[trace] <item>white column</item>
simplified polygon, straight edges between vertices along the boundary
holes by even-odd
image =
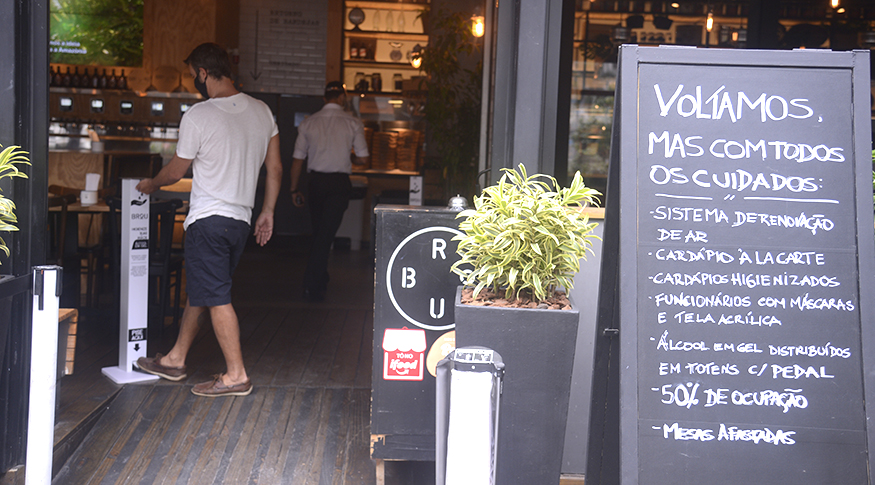
[[[56,266],[38,266],[33,268],[33,303],[30,380],[25,477],[25,485],[51,484],[52,475],[53,438],[55,418],[58,343],[59,285],[60,268]]]

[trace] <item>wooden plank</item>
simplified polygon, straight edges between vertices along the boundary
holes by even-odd
[[[138,420],[137,408],[151,392],[152,386],[127,386],[121,392],[111,407],[106,412],[92,432],[83,442],[79,449],[73,455],[55,479],[59,483],[73,483],[77,481],[68,477],[90,477],[93,483],[100,483],[114,460],[118,457],[119,450],[116,445],[127,440],[126,436],[133,431],[133,426]]]
[[[328,389],[326,391],[330,397],[329,405],[324,406],[323,421],[321,426],[324,430],[324,439],[320,441],[321,457],[321,466],[319,470],[319,483],[332,483],[337,475],[342,477],[343,463],[345,452],[345,438],[348,430],[345,424],[347,420],[344,410],[348,401],[348,389]]]
[[[339,341],[343,333],[344,322],[347,314],[346,310],[329,310],[328,317],[321,323],[321,331],[312,351],[310,360],[308,362],[301,379],[301,385],[308,386],[320,386],[327,382],[337,350]]]
[[[362,310],[351,310],[346,312],[346,318],[339,338],[330,372],[324,384],[329,387],[353,387],[355,382],[361,353],[363,352],[363,328],[367,320],[366,315],[370,312]],[[372,342],[367,342],[369,348]]]
[[[73,376],[63,377],[60,388],[61,398],[61,404],[56,415],[56,422],[54,432],[56,445],[75,429],[83,424],[95,410],[96,405],[102,405],[121,389],[122,387],[105,378],[97,379],[91,378],[90,386],[81,385],[77,387],[67,385],[67,380]]]
[[[584,475],[580,474],[569,474],[565,475],[560,475],[560,485],[585,485],[585,479]]]
[[[315,436],[319,420],[313,418],[313,414],[318,412],[324,392],[318,389],[301,389],[302,399],[290,434],[291,444],[288,449],[283,467],[283,472],[279,483],[289,484],[306,483],[294,480],[306,471],[307,463],[310,455],[309,451],[313,445],[313,436]]]
[[[301,448],[301,455],[294,470],[293,485],[297,484],[304,485],[319,483],[319,477],[323,457],[322,453],[323,449],[322,444],[325,440],[326,428],[324,424],[327,420],[327,415],[330,409],[331,395],[329,391],[320,388],[318,392],[319,399],[315,400],[306,426],[307,434],[311,439],[306,440]]]
[[[324,480],[319,483],[330,483],[333,485],[342,485],[346,479],[345,472],[348,463],[349,449],[350,423],[355,420],[350,414],[351,403],[353,398],[349,389],[345,389],[341,401],[342,406],[339,410],[339,421],[334,439],[335,443],[333,451],[334,451],[335,459],[333,463],[333,472],[330,480]],[[329,464],[329,460],[325,460],[326,465]]]
[[[234,398],[222,399],[215,399],[195,397],[196,402],[202,407],[199,412],[204,415],[205,419],[190,423],[191,431],[186,439],[190,439],[191,443],[185,443],[192,450],[185,456],[181,458],[182,463],[178,473],[177,483],[195,483],[200,472],[198,464],[206,453],[212,452],[216,424],[221,428],[220,421],[224,421]]]
[[[125,444],[124,456],[128,458],[121,461],[114,467],[109,475],[119,480],[129,480],[133,483],[138,482],[146,478],[145,474],[151,461],[156,457],[156,451],[166,434],[176,432],[170,425],[189,394],[187,390],[181,386],[156,386],[153,392],[138,410],[142,417],[138,424],[136,432],[129,435],[132,441]]]
[[[373,351],[373,334],[374,330],[373,319],[373,312],[369,312],[366,316],[366,321],[363,327],[362,346],[362,351],[360,354],[360,359],[357,366],[357,374],[354,387],[371,389],[372,385]]]
[[[385,460],[378,459],[375,460],[376,464],[376,485],[385,485]]]
[[[350,389],[344,412],[348,419],[346,433],[346,449],[344,453],[344,462],[341,476],[336,478],[335,483],[356,484],[368,485],[376,483],[376,472],[375,463],[370,458],[369,444],[370,394],[370,389]]]
[[[260,483],[282,483],[282,479],[289,449],[295,445],[292,436],[296,419],[300,412],[301,405],[304,400],[304,393],[293,388],[280,391],[275,402],[271,415],[274,419],[275,425],[270,432],[270,438],[262,461],[263,465],[260,474]]]
[[[296,338],[288,348],[286,364],[274,375],[273,382],[277,385],[298,385],[302,382],[305,371],[321,332],[321,327],[327,316],[327,311],[320,309],[311,309],[301,313],[305,323],[301,328]]]
[[[238,415],[244,406],[243,399],[233,398],[223,398],[219,418],[214,423],[208,434],[200,455],[195,465],[193,472],[189,478],[189,483],[209,485],[217,483],[217,472],[230,436],[229,431]],[[206,400],[215,398],[202,398]]]
[[[198,431],[208,419],[210,406],[212,401],[205,399],[198,399],[190,394],[189,401],[190,405],[181,422],[178,426],[179,430],[169,447],[157,476],[162,478],[165,483],[176,483],[182,472],[185,462],[192,453],[197,454],[194,444]]]
[[[255,394],[255,399],[248,399],[247,404],[250,408],[249,412],[236,445],[231,455],[227,471],[224,478],[224,483],[250,483],[253,473],[259,466],[255,459],[266,429],[272,425],[272,418],[269,412],[264,412],[271,409],[276,393],[274,389],[264,388]]]
[[[272,315],[283,316],[279,326],[255,364],[246,369],[253,383],[258,383],[262,385],[283,385],[289,383],[283,382],[279,383],[275,382],[276,374],[290,365],[291,349],[295,346],[303,327],[307,324],[306,319],[302,318],[299,312],[277,309],[272,311]]]
[[[277,359],[264,358],[271,355],[271,350],[275,349],[274,340],[283,332],[289,311],[285,309],[264,309],[264,315],[260,320],[255,330],[250,333],[246,340],[242,342],[244,362],[248,376],[254,385],[268,385],[276,369],[283,364]],[[241,322],[241,328],[247,328],[251,326],[248,319]],[[262,369],[265,364],[270,369]]]

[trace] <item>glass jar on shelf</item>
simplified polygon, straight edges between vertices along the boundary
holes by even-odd
[[[354,90],[362,92],[363,91],[367,91],[368,85],[363,72],[356,72],[354,79]]]

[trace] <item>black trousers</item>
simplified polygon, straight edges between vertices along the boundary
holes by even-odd
[[[323,294],[326,290],[329,278],[327,267],[331,246],[348,205],[352,192],[352,187],[348,173],[331,173],[309,172],[308,197],[313,232],[309,257],[304,275],[304,288],[314,295]]]

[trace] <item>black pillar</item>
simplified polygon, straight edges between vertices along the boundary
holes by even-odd
[[[772,0],[750,0],[749,8],[748,25],[747,48],[758,49],[777,49],[779,41],[779,12],[780,2]]]
[[[0,368],[0,416],[4,417],[0,423],[0,474],[24,462],[29,381],[31,310],[29,274],[33,265],[42,264],[45,257],[48,132],[48,0],[0,1],[0,16],[4,21],[0,34],[0,83],[3,94],[0,98],[0,145],[17,145],[29,153],[32,166],[26,169],[29,179],[4,180],[2,184],[3,195],[15,201],[19,232],[1,234],[12,252],[8,259],[1,253],[0,275],[17,276],[15,287],[22,286],[23,290],[0,301],[0,311],[8,312],[0,316],[0,342],[4,343]],[[24,278],[27,285],[19,285]]]

